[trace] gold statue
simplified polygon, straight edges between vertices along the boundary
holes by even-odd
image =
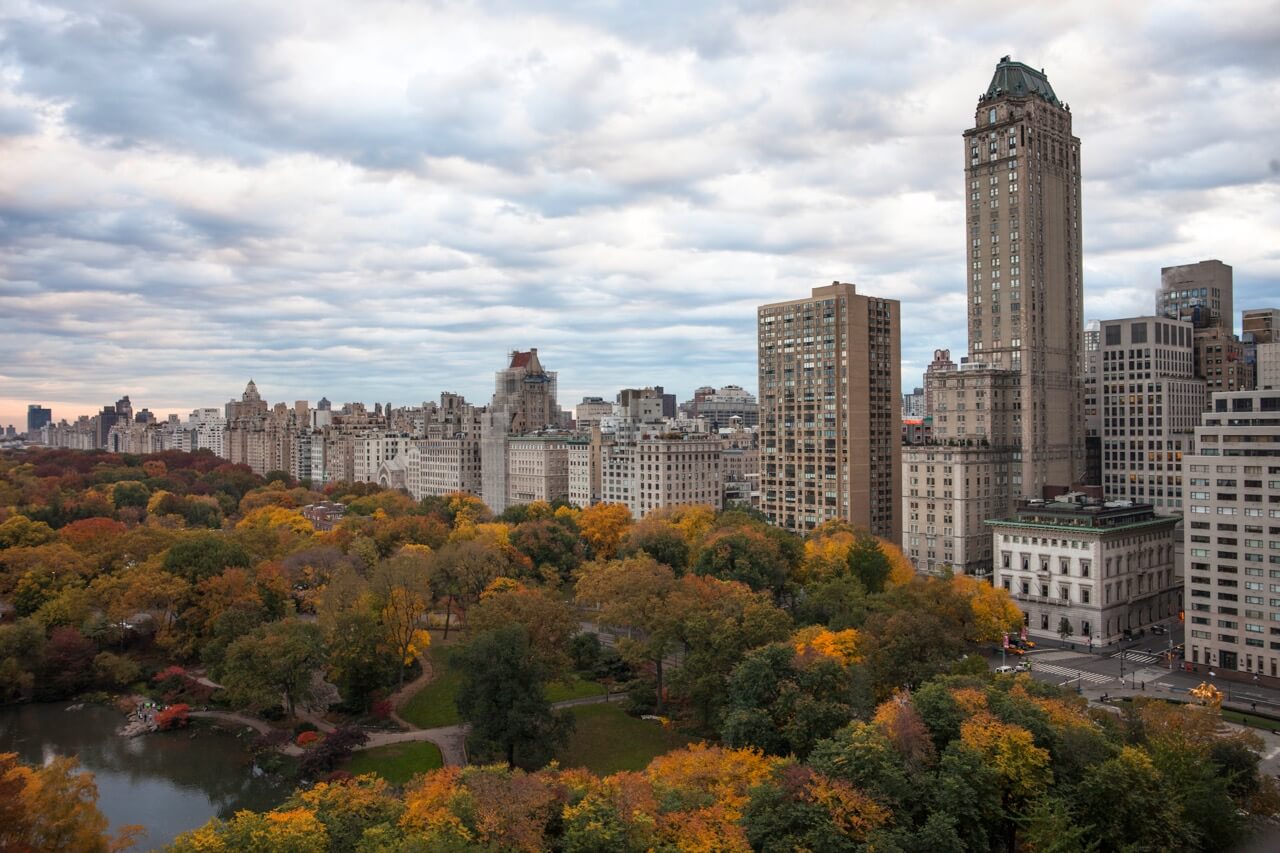
[[[1194,688],[1189,691],[1190,695],[1194,697],[1198,704],[1214,710],[1220,710],[1223,699],[1223,693],[1211,684],[1203,681],[1198,687]]]

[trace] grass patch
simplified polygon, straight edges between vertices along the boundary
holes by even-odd
[[[584,767],[600,775],[605,775],[625,770],[642,770],[654,757],[689,744],[693,739],[678,732],[664,728],[655,721],[640,720],[626,715],[618,705],[605,703],[571,708],[576,727],[567,747],[556,756],[563,767]]]
[[[547,685],[545,692],[547,699],[553,703],[577,699],[587,698],[604,695],[604,687],[597,682],[586,680],[578,676],[572,675],[569,682],[553,682]]]
[[[427,741],[392,744],[355,753],[344,768],[355,776],[374,772],[388,782],[397,785],[403,785],[416,774],[443,767],[441,752],[436,745]]]
[[[433,671],[433,679],[400,707],[399,713],[402,718],[421,728],[433,728],[461,723],[454,701],[461,684],[461,675],[448,665],[452,646],[433,642],[426,652]]]
[[[449,658],[453,646],[434,643],[426,650],[434,675],[432,680],[403,704],[399,710],[400,717],[421,728],[433,728],[458,724],[461,720],[456,708],[455,700],[461,685],[461,674],[450,667]],[[586,680],[574,675],[568,683],[554,682],[547,686],[546,695],[550,702],[557,702],[601,695],[605,692],[599,683]]]
[[[1222,720],[1270,731],[1280,729],[1280,720],[1229,709],[1222,709]]]

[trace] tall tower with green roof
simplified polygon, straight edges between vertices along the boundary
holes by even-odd
[[[1073,133],[1070,107],[1061,101],[1043,71],[1003,56],[986,91],[979,96],[974,125],[964,132],[969,361],[1019,374],[1007,416],[1019,461],[1012,473],[1012,496],[1041,497],[1045,486],[1068,487],[1083,480],[1085,472],[1083,397],[1081,383],[1083,313],[1080,141]]]

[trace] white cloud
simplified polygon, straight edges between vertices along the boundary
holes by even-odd
[[[418,401],[449,389],[484,402],[507,348],[538,346],[566,397],[658,382],[684,396],[699,384],[755,386],[754,307],[838,279],[903,302],[903,383],[912,386],[936,347],[964,351],[962,133],[999,57],[1006,52],[1047,70],[1083,141],[1087,315],[1149,312],[1160,266],[1216,256],[1236,267],[1238,308],[1274,302],[1280,287],[1280,112],[1280,17],[1268,2],[1073,4],[1014,11],[997,4],[770,3],[309,3],[304,15],[293,5],[133,2],[102,4],[27,0],[0,11],[0,362],[5,363],[0,423],[23,416],[22,400],[107,401],[129,392],[140,405],[173,410],[225,400],[252,374],[269,397]]]

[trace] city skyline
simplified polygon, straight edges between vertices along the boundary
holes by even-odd
[[[1085,318],[1147,315],[1162,267],[1217,257],[1236,268],[1236,310],[1269,305],[1280,286],[1280,262],[1266,252],[1276,242],[1280,159],[1264,145],[1280,135],[1280,117],[1255,105],[1277,87],[1273,24],[1252,4],[1069,8],[999,21],[960,8],[921,15],[850,6],[825,14],[801,5],[671,9],[640,21],[623,11],[519,11],[496,5],[433,12],[390,6],[356,20],[322,7],[301,22],[285,11],[118,8],[109,15],[37,3],[10,10],[0,24],[0,151],[9,165],[0,195],[0,423],[24,424],[27,404],[39,401],[69,419],[126,393],[159,414],[224,403],[252,376],[267,398],[412,403],[454,390],[481,404],[504,352],[534,346],[561,372],[561,402],[657,382],[686,400],[696,385],[755,384],[755,306],[799,297],[833,279],[902,303],[903,384],[914,386],[936,347],[964,353],[964,226],[955,174],[959,131],[1001,54],[1043,69],[1069,99],[1082,145]],[[469,55],[459,59],[451,45],[465,36]]]

